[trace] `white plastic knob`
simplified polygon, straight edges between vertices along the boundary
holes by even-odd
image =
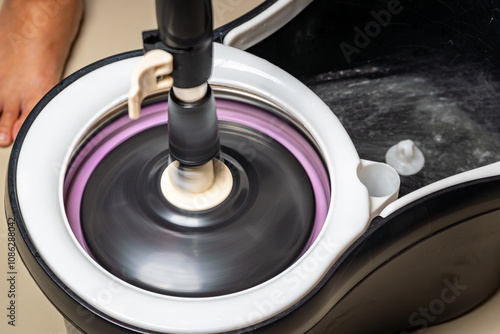
[[[406,176],[413,175],[419,172],[423,167],[425,163],[425,159],[423,154],[419,148],[415,144],[412,140],[404,140],[391,147],[387,152],[385,157],[386,163],[392,167],[401,175]]]

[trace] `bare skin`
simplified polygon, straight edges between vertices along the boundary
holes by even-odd
[[[60,81],[71,46],[77,34],[83,13],[83,0],[5,0],[0,12],[0,146],[9,146],[17,135],[22,124],[38,101],[55,85]]]

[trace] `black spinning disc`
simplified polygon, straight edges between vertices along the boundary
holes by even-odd
[[[234,179],[233,188],[228,198],[216,208],[198,212],[185,211],[170,204],[164,197],[160,188],[160,178],[168,163],[167,125],[157,126],[133,136],[108,154],[95,169],[87,184],[82,198],[81,215],[83,232],[91,253],[102,266],[116,276],[136,286],[152,291],[170,295],[196,297],[223,295],[243,290],[259,284],[275,276],[290,266],[302,251],[310,235],[315,215],[314,195],[307,175],[301,165],[289,151],[273,139],[253,129],[232,123],[220,122],[221,158],[231,171]]]

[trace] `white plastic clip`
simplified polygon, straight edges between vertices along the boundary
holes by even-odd
[[[173,85],[173,79],[169,76],[173,70],[173,58],[171,54],[162,50],[157,49],[147,52],[145,55],[140,61],[134,70],[131,80],[131,87],[129,91],[128,100],[129,118],[134,119],[139,118],[141,110],[141,104],[145,97],[159,91],[169,90]]]

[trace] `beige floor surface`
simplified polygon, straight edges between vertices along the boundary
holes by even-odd
[[[66,74],[67,75],[92,62],[114,54],[141,48],[141,30],[154,29],[156,25],[153,0],[86,0],[86,13],[80,34],[67,65]],[[9,299],[7,295],[9,290],[7,259],[7,227],[4,215],[0,215],[0,302],[0,333],[11,334],[66,334],[63,318],[46,299],[29,275],[19,258],[16,263],[16,327],[8,325],[7,310]],[[452,322],[434,327],[430,327],[422,331],[429,334],[450,333],[462,334],[477,333],[500,333],[500,294],[497,294],[480,308]],[[214,0],[214,12],[215,24],[220,25],[238,16],[262,0]],[[4,189],[10,148],[0,150],[0,190]],[[3,191],[0,196],[3,203]]]

